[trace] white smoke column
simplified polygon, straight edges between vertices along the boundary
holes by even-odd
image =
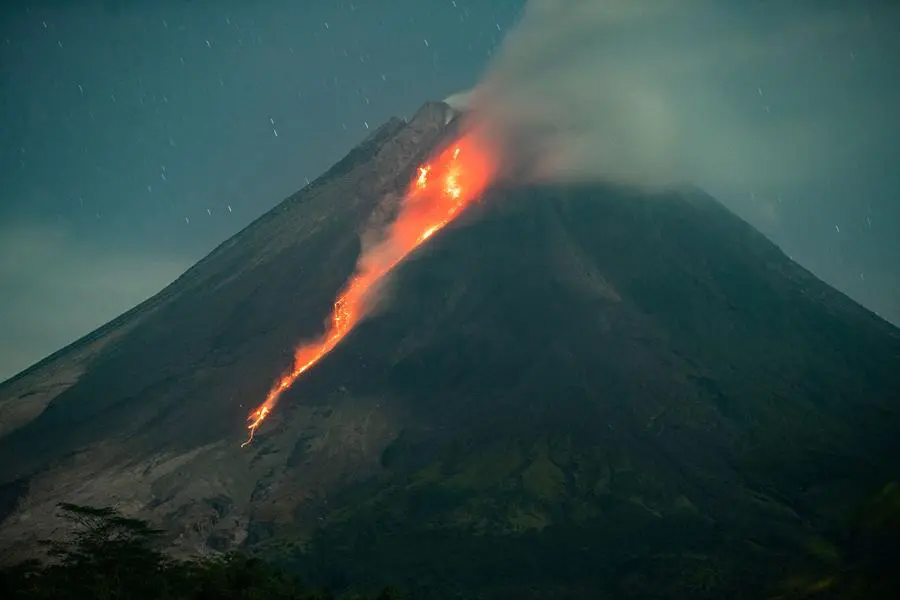
[[[849,143],[856,147],[876,133],[883,120],[871,95],[851,85],[851,62],[845,45],[855,40],[862,49],[872,21],[867,2],[847,3],[839,11],[804,1],[792,3],[729,3],[707,0],[530,0],[470,97],[452,97],[453,102],[466,101],[483,128],[502,144],[520,168],[536,179],[608,179],[641,184],[697,183],[717,195],[764,193],[813,181],[844,164]]]
[[[534,178],[571,179],[601,177],[643,183],[674,183],[680,175],[677,150],[680,144],[680,124],[651,69],[635,67],[634,59],[624,59],[613,50],[616,38],[626,35],[638,25],[672,17],[677,5],[666,0],[644,1],[568,2],[561,0],[533,0],[526,5],[521,21],[508,35],[482,81],[467,101],[492,137],[500,141],[519,168],[523,166]]]

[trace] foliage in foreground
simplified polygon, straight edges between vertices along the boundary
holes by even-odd
[[[336,600],[333,593],[308,589],[295,577],[263,561],[236,553],[188,561],[177,561],[166,556],[160,548],[162,532],[143,521],[124,517],[114,509],[62,504],[61,516],[73,526],[70,538],[46,543],[48,563],[28,562],[0,572],[0,599],[188,600]],[[722,574],[712,570],[683,588],[691,593],[669,593],[683,583],[685,573],[668,571],[655,578],[639,577],[653,573],[653,564],[636,564],[625,586],[590,585],[579,593],[579,579],[562,575],[531,588],[531,594],[506,594],[472,583],[462,586],[480,597],[528,598],[610,598],[615,597],[676,598],[758,597],[767,600],[872,600],[878,598],[900,598],[900,578],[896,577],[896,567],[900,562],[900,483],[891,483],[865,505],[853,530],[844,541],[842,553],[834,555],[831,566],[790,577],[772,594],[748,595],[733,587],[728,594],[719,593],[729,585],[717,580]],[[403,538],[404,552],[422,557],[441,556],[441,562],[451,568],[454,561],[463,561],[453,571],[465,580],[463,566],[471,566],[463,549],[445,541],[437,545],[416,545],[414,538]],[[387,577],[400,582],[402,573],[374,557],[391,553],[390,548],[367,539],[365,557],[355,558],[368,564],[369,576],[353,580]],[[524,569],[538,570],[542,565],[530,563],[521,539],[519,554],[511,546],[496,554]],[[431,585],[420,587],[421,598],[458,597],[462,591],[445,589],[445,582],[432,580]],[[318,560],[333,564],[335,569],[347,568],[354,560],[319,551]],[[375,596],[345,596],[343,600],[399,600],[402,596],[390,588]],[[495,576],[503,576],[503,562],[491,563],[484,554],[473,558]],[[406,562],[409,578],[433,576],[432,570]],[[533,581],[522,574],[516,581],[529,587]],[[558,540],[549,545],[556,550],[567,547]],[[739,587],[750,586],[752,581],[744,581]]]
[[[331,593],[305,590],[298,580],[257,559],[234,553],[207,559],[180,561],[170,559],[160,549],[159,542],[162,531],[151,527],[144,521],[124,517],[114,509],[60,504],[62,517],[73,525],[73,533],[68,540],[45,542],[50,560],[47,564],[31,561],[0,571],[0,597],[8,600],[16,598],[43,599],[190,600],[256,600],[333,600]],[[374,600],[396,599],[401,596],[386,588]]]

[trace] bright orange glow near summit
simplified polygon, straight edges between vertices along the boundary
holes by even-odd
[[[486,146],[471,133],[462,137],[431,161],[419,168],[404,197],[396,219],[389,227],[385,238],[359,258],[355,272],[335,301],[325,332],[321,337],[300,345],[295,351],[293,367],[275,382],[264,401],[248,417],[248,436],[242,447],[251,443],[258,429],[275,407],[281,395],[304,373],[310,369],[339,344],[364,316],[369,293],[398,264],[413,251],[454,219],[468,206],[478,199],[496,172],[496,164]]]

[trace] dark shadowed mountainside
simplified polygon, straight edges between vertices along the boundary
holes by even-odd
[[[322,177],[221,246],[159,295],[0,387],[0,531],[7,557],[26,554],[37,536],[53,535],[53,508],[61,501],[113,506],[167,528],[175,553],[192,554],[243,547],[252,549],[320,584],[340,587],[394,583],[440,598],[473,591],[488,597],[650,598],[794,596],[837,589],[860,562],[861,548],[896,548],[882,534],[900,513],[895,482],[900,480],[900,331],[821,282],[716,201],[696,189],[649,193],[604,184],[527,186],[502,184],[400,266],[375,312],[287,393],[250,448],[240,449],[243,420],[289,363],[294,344],[322,331],[324,317],[361,251],[360,235],[386,220],[419,161],[454,134],[451,109],[433,102],[407,123],[392,120]]]

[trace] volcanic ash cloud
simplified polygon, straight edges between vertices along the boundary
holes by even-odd
[[[702,0],[530,0],[474,90],[447,100],[470,107],[473,122],[500,145],[506,161],[533,178],[554,180],[603,179],[639,184],[698,184],[714,194],[730,195],[750,189],[759,194],[808,184],[846,165],[847,148],[863,146],[883,129],[876,97],[852,83],[854,62],[843,53],[838,61],[834,51],[853,41],[862,47],[876,35],[872,17],[889,10],[864,1],[829,11],[812,2],[768,3],[764,7]]]

